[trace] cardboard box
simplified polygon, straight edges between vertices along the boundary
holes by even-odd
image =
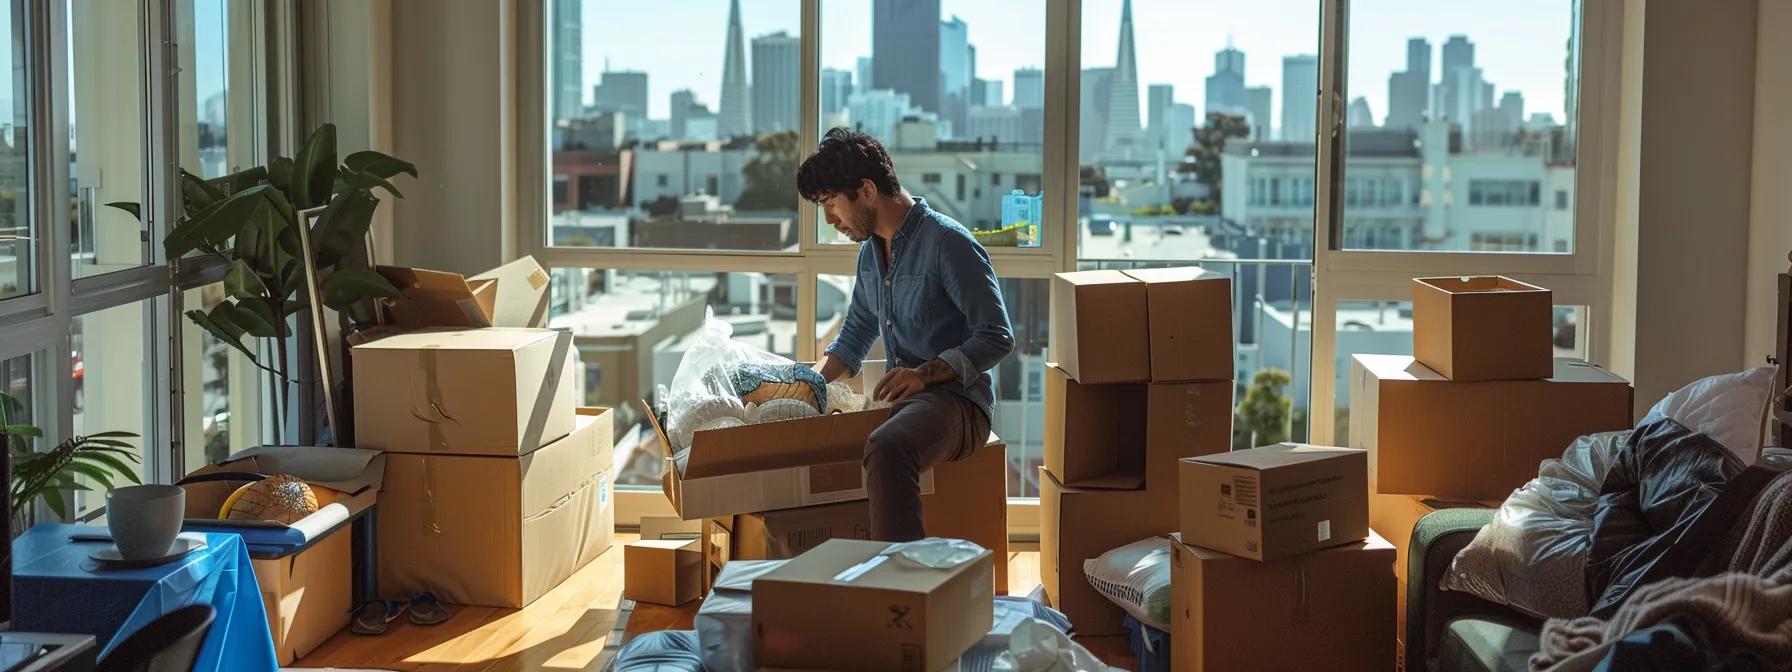
[[[1147,293],[1145,284],[1118,270],[1057,273],[1052,283],[1049,321],[1050,341],[1059,365],[1077,382],[1090,384],[1150,381],[1151,374],[1149,325],[1147,319]]]
[[[870,520],[868,502],[861,501],[734,516],[733,558],[741,560],[782,560],[796,557],[830,539],[869,540]]]
[[[1396,548],[1393,570],[1397,582],[1396,617],[1397,644],[1405,641],[1406,603],[1409,554],[1413,531],[1419,519],[1435,511],[1450,508],[1498,508],[1500,501],[1446,501],[1433,498],[1396,495],[1370,494],[1370,526],[1373,532]],[[1403,653],[1403,647],[1397,647],[1397,653]]]
[[[551,277],[532,256],[526,256],[466,280],[475,295],[492,294],[486,314],[491,327],[548,328]]]
[[[701,574],[705,560],[700,539],[684,540],[640,540],[624,546],[624,586],[623,595],[625,599],[671,607],[679,606],[702,596]]]
[[[1271,560],[1362,540],[1369,535],[1368,515],[1367,456],[1364,450],[1297,444],[1280,444],[1240,451],[1186,459],[1180,463],[1181,482],[1180,507],[1182,538],[1191,544],[1255,560]]]
[[[1127,491],[1082,489],[1063,485],[1048,469],[1040,469],[1040,579],[1051,604],[1074,622],[1079,636],[1122,635],[1126,633],[1123,610],[1093,589],[1083,572],[1083,563],[1121,546],[1147,538],[1169,534],[1177,529],[1176,493],[1165,491]]]
[[[1386,671],[1394,668],[1396,582],[1389,568],[1394,551],[1384,540],[1372,536],[1366,540],[1263,563],[1177,542],[1172,543],[1172,667],[1178,671],[1289,670]]]
[[[1434,495],[1454,499],[1502,499],[1537,475],[1541,460],[1558,457],[1580,435],[1632,428],[1632,387],[1624,379],[1579,360],[1555,359],[1555,375],[1548,380],[1471,382],[1451,381],[1407,356],[1355,355],[1351,368],[1349,444],[1369,451],[1370,482],[1378,494]]]
[[[644,540],[678,540],[699,539],[703,537],[703,521],[685,521],[675,517],[659,517],[643,516],[640,520],[639,539]]]
[[[946,668],[986,635],[993,623],[993,555],[986,550],[973,559],[948,569],[930,568],[898,555],[883,555],[889,545],[879,542],[833,539],[765,574],[751,584],[755,662],[757,666],[836,670],[895,670],[929,672]]]
[[[1234,414],[1234,384],[1229,380],[1204,382],[1153,383],[1148,386],[1146,407],[1145,484],[1148,488],[1175,491],[1179,488],[1180,477],[1177,464],[1181,459],[1231,451],[1231,437]]]
[[[396,335],[353,347],[356,434],[359,446],[395,452],[506,456],[525,455],[565,436],[573,430],[573,376],[572,335],[546,329],[426,330]]]
[[[433,328],[480,328],[494,326],[491,319],[497,293],[495,284],[484,285],[477,291],[458,273],[392,266],[378,266],[375,270],[393,284],[402,296],[384,301],[396,327],[406,330]]]
[[[1496,275],[1473,277],[1421,278],[1413,280],[1413,351],[1416,359],[1452,381],[1475,381],[1544,379],[1553,373],[1553,299],[1550,290]]]
[[[351,533],[330,534],[304,552],[280,558],[252,559],[251,564],[260,589],[279,665],[286,666],[305,656],[347,626],[355,606],[352,602],[352,578]]]
[[[1124,274],[1146,283],[1152,382],[1231,380],[1235,377],[1232,289],[1230,278],[1196,267],[1130,270]]]
[[[1065,485],[1088,488],[1131,490],[1144,486],[1147,412],[1147,386],[1143,384],[1113,384],[1093,385],[1080,382],[1058,365],[1048,364],[1046,370],[1044,464]]]
[[[430,590],[448,604],[521,608],[553,589],[612,545],[615,511],[611,490],[613,451],[613,413],[608,409],[580,408],[577,429],[568,437],[521,457],[500,457],[390,453],[379,521],[380,590],[388,598],[403,598],[418,590]]]

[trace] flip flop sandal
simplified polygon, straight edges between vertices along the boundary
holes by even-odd
[[[441,624],[451,619],[452,613],[431,593],[427,591],[418,591],[412,595],[409,605],[408,617],[411,623],[422,626],[432,626]]]
[[[406,605],[383,599],[371,599],[362,605],[351,625],[350,629],[354,634],[368,636],[383,635],[387,630],[388,624],[399,617],[406,609]]]

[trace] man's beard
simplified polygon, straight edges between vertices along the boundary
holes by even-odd
[[[851,220],[845,222],[845,236],[854,243],[862,243],[869,240],[874,230],[874,221],[875,213],[869,207],[862,211],[854,212]]]

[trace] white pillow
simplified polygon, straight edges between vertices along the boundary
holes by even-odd
[[[1096,591],[1145,624],[1166,632],[1170,630],[1171,602],[1171,570],[1169,540],[1163,537],[1153,537],[1126,545],[1084,562],[1084,574]]]
[[[1651,412],[1671,419],[1688,429],[1711,437],[1741,460],[1745,466],[1756,463],[1762,447],[1762,421],[1768,407],[1768,400],[1773,394],[1774,368],[1761,367],[1738,373],[1706,377],[1670,394],[1653,407]]]

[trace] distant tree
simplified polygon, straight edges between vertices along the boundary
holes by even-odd
[[[1282,392],[1292,381],[1290,374],[1282,370],[1266,368],[1257,371],[1243,401],[1237,408],[1238,425],[1241,432],[1255,447],[1289,441],[1292,404],[1292,399]]]
[[[794,210],[797,198],[796,176],[800,159],[797,133],[792,131],[760,135],[754,145],[756,153],[743,168],[744,188],[734,205],[739,210],[767,210],[771,211]]]
[[[679,209],[679,199],[671,195],[665,195],[644,204],[644,208],[650,217],[662,217],[675,214]]]
[[[1250,137],[1250,126],[1244,117],[1211,111],[1207,116],[1205,125],[1193,129],[1194,142],[1186,151],[1180,169],[1195,176],[1197,181],[1207,186],[1209,190],[1208,201],[1213,212],[1218,212],[1221,201],[1222,172],[1220,156],[1228,139]]]

